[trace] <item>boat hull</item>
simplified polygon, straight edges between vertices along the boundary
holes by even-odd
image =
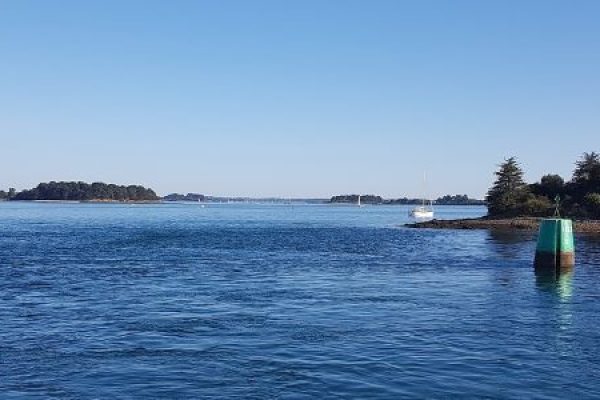
[[[413,208],[409,213],[409,217],[410,216],[417,219],[432,219],[434,215],[433,209],[423,206]]]
[[[433,211],[411,211],[409,216],[420,219],[424,219],[433,218],[434,214]]]

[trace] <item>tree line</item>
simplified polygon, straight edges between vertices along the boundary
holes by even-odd
[[[384,199],[380,196],[372,195],[361,195],[360,198],[362,204],[372,204],[395,205],[410,205],[421,204],[423,200],[421,199],[402,198],[394,199]],[[440,197],[434,201],[435,204],[444,205],[485,205],[485,201],[470,198],[465,194],[461,195],[447,195]],[[358,201],[358,197],[357,193],[352,195],[343,195],[333,196],[329,201],[329,203],[343,203],[356,204]]]
[[[162,200],[167,201],[187,201],[202,202],[206,199],[204,195],[203,194],[193,193],[182,194],[178,193],[172,193],[163,197]]]
[[[485,205],[485,201],[483,200],[469,198],[467,194],[461,195],[446,195],[439,198],[435,200],[435,204],[444,205]]]
[[[120,185],[97,182],[91,184],[83,182],[58,182],[52,181],[47,183],[40,183],[37,187],[19,192],[16,192],[12,187],[8,192],[0,191],[0,199],[11,200],[54,200],[77,201],[108,200],[121,201],[154,201],[160,199],[153,190],[139,185]]]
[[[541,216],[552,215],[557,207],[561,215],[571,217],[600,219],[600,154],[592,152],[584,153],[580,159],[576,161],[573,175],[569,181],[565,181],[561,176],[554,174],[544,175],[539,182],[528,184],[523,180],[523,171],[516,157],[510,157],[499,165],[499,169],[495,172],[496,180],[488,192],[486,198],[488,209],[488,215],[492,217]]]
[[[13,188],[9,188],[8,192],[4,191],[5,190],[0,190],[0,201],[4,200],[8,200],[12,198],[16,195],[16,190]]]
[[[329,203],[345,203],[354,204],[358,203],[359,194],[354,194],[352,195],[341,195],[333,196],[329,201]],[[381,196],[371,195],[360,195],[360,200],[362,204],[382,204],[384,200],[383,200]]]

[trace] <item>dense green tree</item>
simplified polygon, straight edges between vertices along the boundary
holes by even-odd
[[[503,162],[495,173],[496,179],[493,185],[489,190],[486,197],[486,201],[488,206],[488,212],[490,216],[511,216],[518,215],[524,211],[520,209],[520,205],[527,201],[530,195],[529,189],[523,179],[523,172],[516,158],[511,156]]]
[[[138,185],[122,186],[97,182],[90,185],[84,182],[58,182],[53,181],[46,183],[41,183],[35,188],[23,191],[13,196],[15,200],[71,200],[75,201],[98,200],[144,201],[153,200],[158,200],[158,197],[154,191]]]
[[[544,196],[550,200],[552,200],[558,195],[562,197],[565,192],[565,184],[564,180],[561,176],[554,174],[547,174],[542,177],[539,183],[535,183],[530,186],[531,191],[536,195],[540,196]]]
[[[589,217],[596,218],[600,218],[600,193],[589,193],[584,196],[583,201],[583,205]]]
[[[576,168],[573,177],[573,181],[578,182],[585,182],[594,181],[600,179],[600,154],[593,152],[590,153],[584,152],[581,159],[576,162]]]
[[[540,217],[549,216],[553,211],[553,204],[550,199],[545,196],[537,196],[532,193],[528,193],[521,198],[519,203],[515,206],[514,214],[525,216],[536,216]]]
[[[584,153],[581,159],[576,162],[576,167],[574,171],[571,185],[571,192],[577,201],[582,201],[585,196],[589,193],[600,193],[600,154],[593,152],[589,153]]]

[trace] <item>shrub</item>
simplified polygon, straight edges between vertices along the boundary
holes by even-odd
[[[585,210],[591,217],[596,218],[600,218],[600,193],[589,193],[584,196],[583,202]]]

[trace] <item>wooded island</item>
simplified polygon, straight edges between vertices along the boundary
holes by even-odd
[[[562,216],[576,218],[587,218],[596,219],[600,218],[600,155],[594,152],[583,154],[580,160],[575,163],[575,169],[572,177],[567,183],[561,176],[554,174],[544,175],[539,182],[528,184],[523,181],[523,171],[515,157],[510,157],[503,162],[495,173],[496,179],[486,196],[489,217],[506,218],[521,216],[534,216],[541,217],[553,215],[556,207]]]
[[[575,164],[575,169],[570,180],[566,182],[561,176],[554,174],[544,175],[539,182],[528,184],[523,180],[523,171],[515,157],[506,159],[495,173],[496,179],[486,196],[486,203],[488,207],[488,213],[485,217],[473,219],[436,220],[406,224],[410,227],[420,228],[533,230],[538,229],[540,218],[558,215],[575,220],[574,226],[575,232],[600,233],[600,154],[593,152],[584,154]]]
[[[153,190],[139,185],[129,185],[127,186],[97,182],[90,184],[83,182],[58,182],[52,181],[47,183],[40,183],[37,187],[19,192],[12,188],[8,192],[0,191],[0,199],[11,200],[40,200],[73,201],[156,201],[160,199]]]

